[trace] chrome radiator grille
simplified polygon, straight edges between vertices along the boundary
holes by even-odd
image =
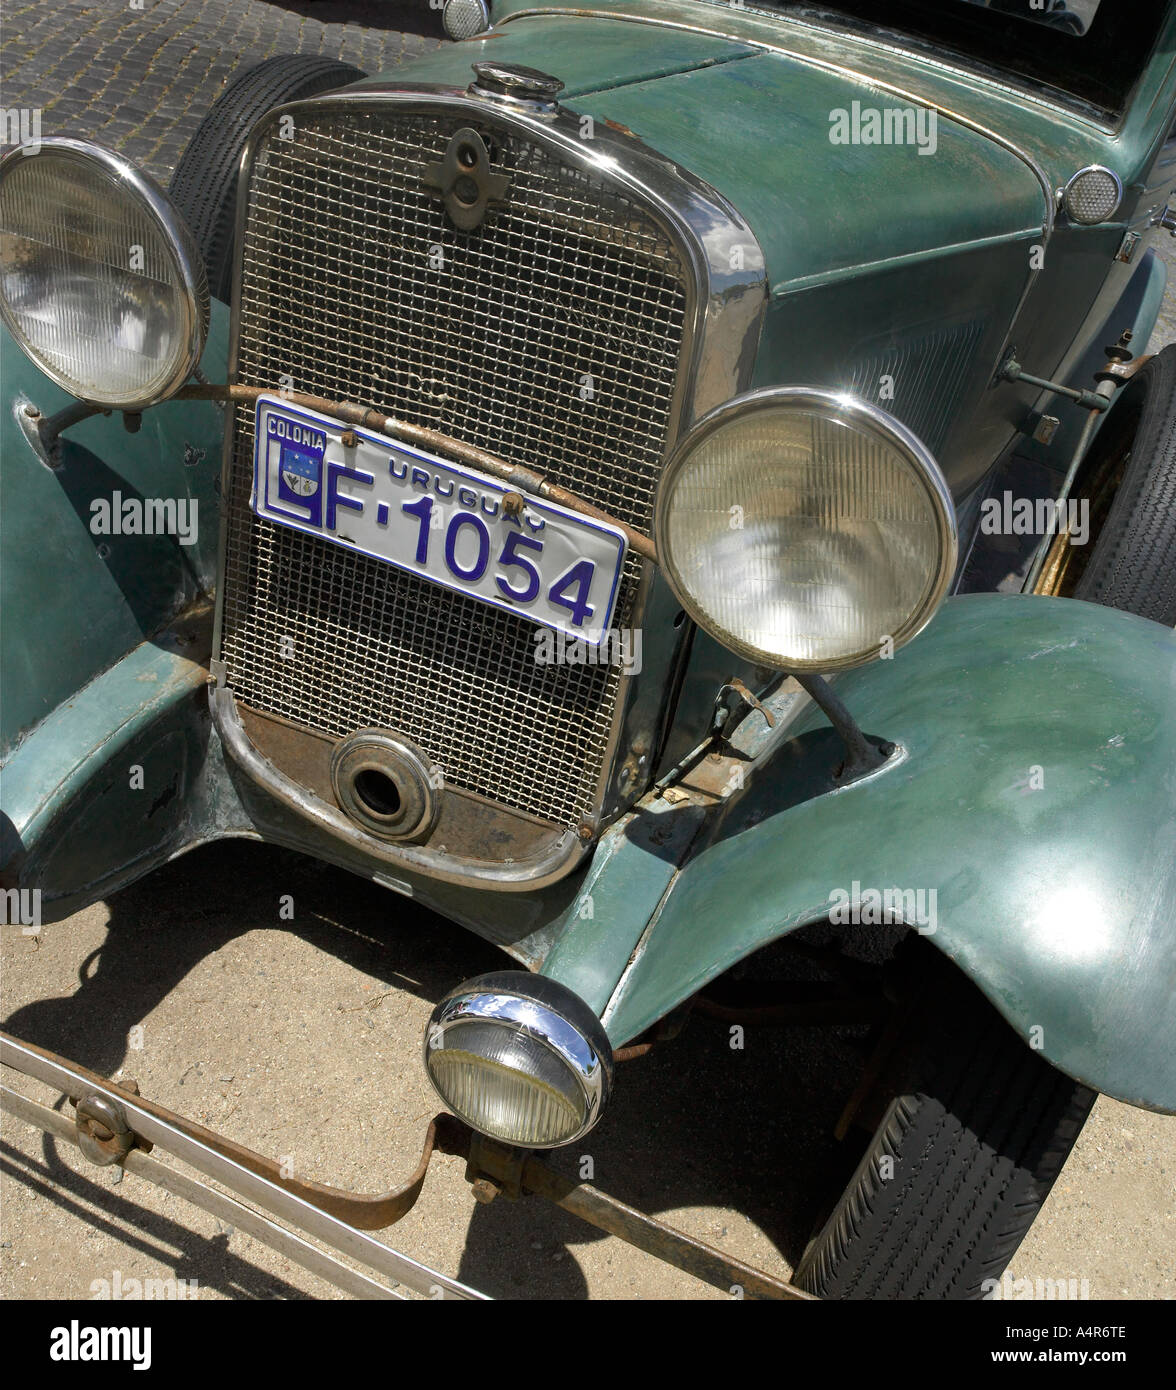
[[[637,202],[517,131],[457,114],[335,108],[297,119],[293,140],[271,137],[254,161],[248,193],[238,344],[238,381],[371,404],[538,469],[644,531],[649,529],[683,348],[687,303],[683,259],[663,230]],[[562,825],[574,826],[594,812],[621,673],[613,666],[536,666],[533,625],[380,562],[256,518],[249,510],[253,441],[253,412],[238,410],[230,475],[221,654],[231,688],[244,703],[338,737],[366,725],[401,730],[442,766],[448,783]],[[440,161],[455,130],[473,124],[491,150],[494,169],[510,177],[506,200],[473,232],[457,231],[421,180],[425,167]],[[638,568],[630,559],[614,625],[625,626],[634,601]]]

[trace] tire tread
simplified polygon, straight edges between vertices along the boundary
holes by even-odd
[[[1126,473],[1074,596],[1131,612],[1171,626],[1176,625],[1176,347],[1173,343],[1154,356],[1125,389],[1103,428],[1113,430],[1118,411],[1142,409]]]
[[[187,222],[206,263],[210,294],[227,301],[232,287],[232,253],[236,216],[236,176],[242,152],[255,123],[269,110],[288,101],[297,100],[354,82],[366,74],[349,63],[318,55],[285,54],[271,57],[239,74],[226,87],[197,128],[179,160],[169,184],[169,192]]]
[[[840,1299],[977,1299],[984,1296],[984,1280],[998,1277],[1029,1230],[1080,1131],[1096,1094],[1059,1072],[1026,1046],[983,1000],[978,1008],[953,1024],[958,1043],[938,1050],[941,1059],[931,1083],[895,1097],[839,1202],[802,1259],[794,1277],[801,1287],[822,1297]],[[894,1158],[894,1178],[882,1179],[882,1160]]]

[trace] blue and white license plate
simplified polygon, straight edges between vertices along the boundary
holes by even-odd
[[[509,486],[472,469],[435,458],[411,446],[287,403],[277,396],[258,399],[252,506],[258,517],[311,534],[414,573],[430,581],[596,645],[610,626],[618,593],[626,539],[619,527],[580,515],[557,504],[526,497],[521,519],[507,518],[502,505]],[[358,443],[345,450],[340,435],[353,427]]]

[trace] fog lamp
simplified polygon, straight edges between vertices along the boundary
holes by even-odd
[[[598,1017],[575,993],[558,982],[517,970],[484,975],[460,985],[436,1005],[425,1033],[424,1060],[429,1077],[445,1104],[474,1129],[499,1141],[528,1148],[551,1148],[580,1138],[597,1122],[608,1098],[613,1070],[611,1047]]]

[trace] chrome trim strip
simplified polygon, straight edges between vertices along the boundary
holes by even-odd
[[[822,287],[859,276],[919,264],[926,261],[1019,242],[1038,233],[1035,227],[997,234],[969,241],[949,244],[895,256],[885,260],[867,262],[818,273],[788,281],[779,287],[781,292],[796,293],[815,287]]]

